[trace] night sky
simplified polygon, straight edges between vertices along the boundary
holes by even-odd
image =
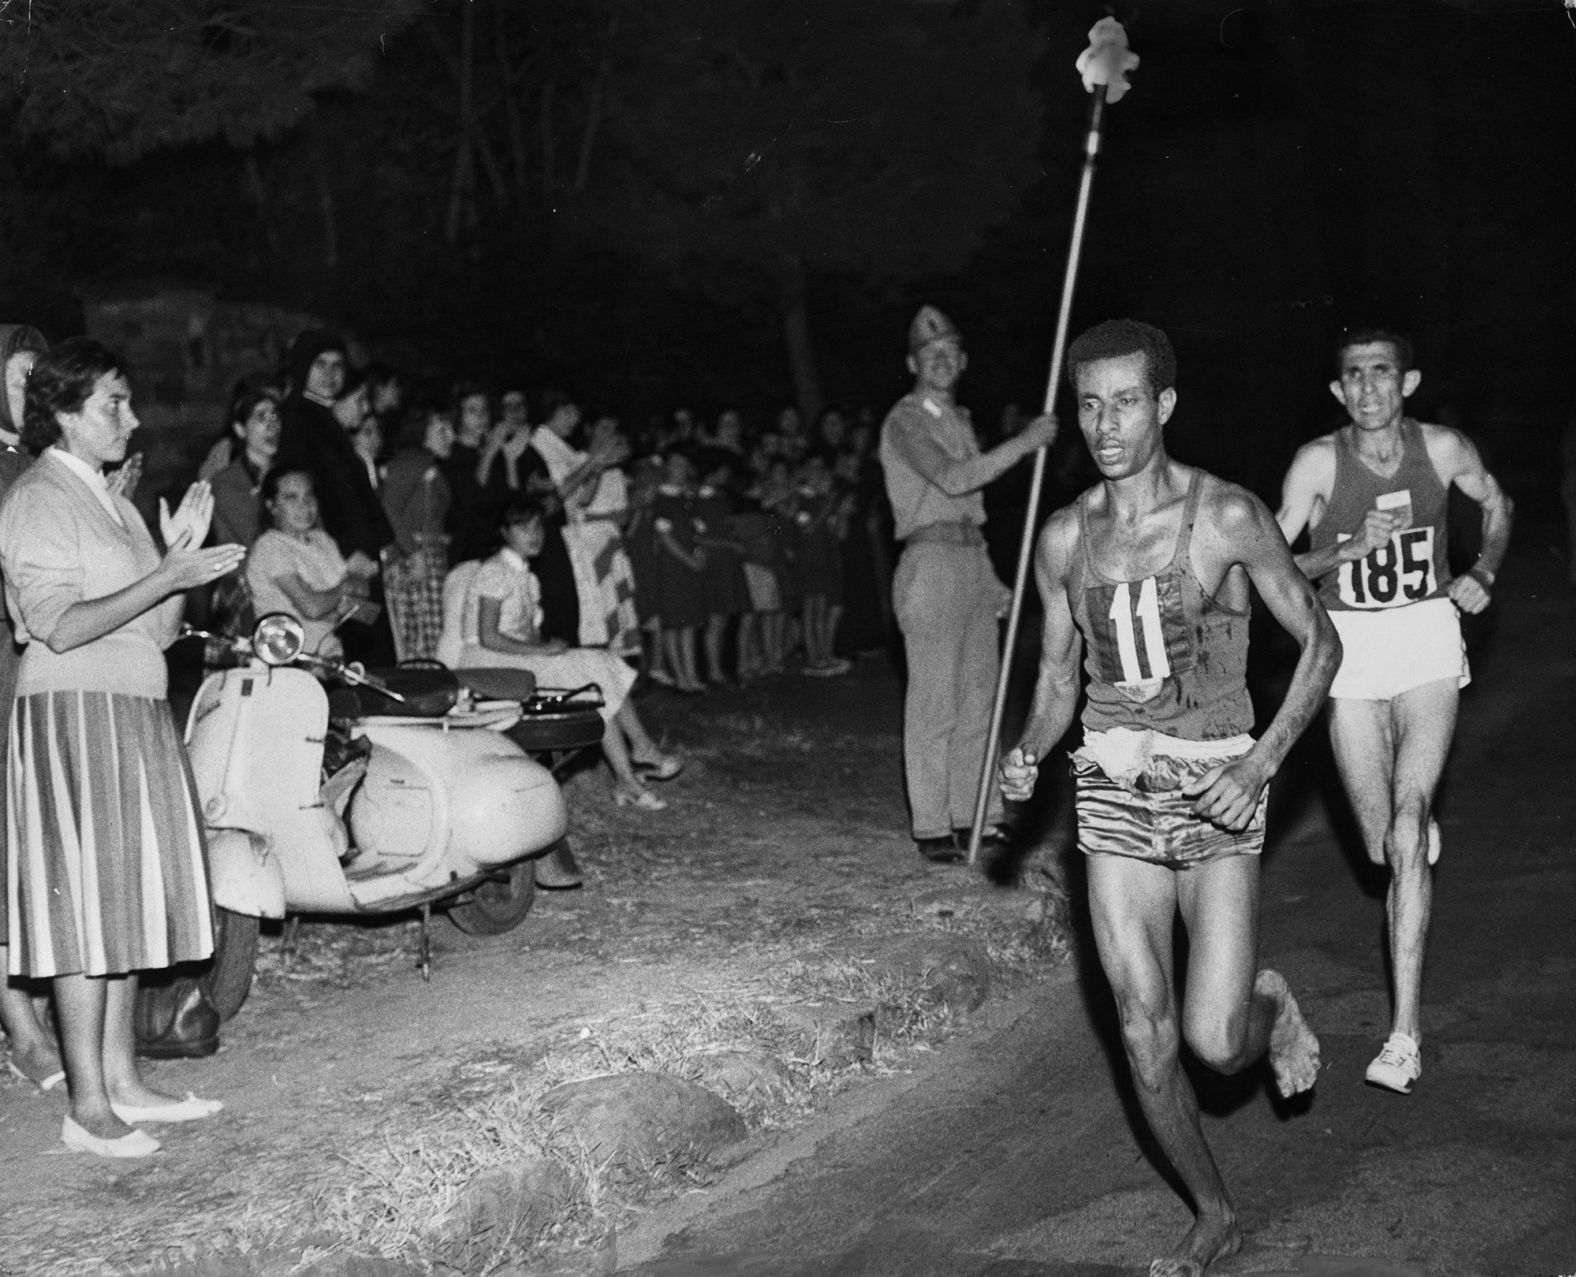
[[[1142,61],[1131,94],[1110,108],[1073,328],[1125,314],[1165,326],[1180,349],[1180,397],[1173,451],[1270,493],[1297,443],[1335,422],[1327,389],[1330,339],[1344,321],[1380,319],[1413,332],[1423,375],[1419,414],[1460,422],[1516,486],[1545,483],[1576,388],[1569,350],[1576,331],[1576,25],[1558,0],[1166,2],[1115,6]],[[483,215],[471,238],[444,239],[447,117],[427,104],[442,98],[440,42],[452,44],[462,6],[434,2],[380,49],[365,91],[324,95],[304,123],[244,152],[219,140],[185,145],[114,166],[90,155],[63,162],[30,137],[0,136],[0,225],[9,257],[0,267],[0,316],[69,331],[76,290],[148,276],[201,280],[224,293],[313,309],[354,327],[414,374],[443,378],[467,371],[558,381],[636,413],[685,402],[706,413],[732,400],[761,415],[792,394],[779,317],[741,285],[730,297],[693,257],[680,268],[639,260],[645,230],[587,238],[634,169],[601,137],[580,212],[561,190]],[[948,308],[969,336],[972,365],[963,391],[985,423],[1010,399],[1031,407],[1042,397],[1088,108],[1073,63],[1103,5],[1034,6],[1046,47],[1025,113],[1044,112],[1036,162],[1013,165],[984,243],[963,266],[872,270],[810,256],[809,304],[828,397],[881,409],[905,388],[902,333],[921,300]],[[568,67],[560,99],[591,92],[609,32],[621,32],[608,101],[637,80],[650,49],[628,36],[641,16],[676,14],[702,31],[708,10],[750,16],[748,0],[521,1],[501,8],[521,41],[542,41],[544,65]],[[333,269],[319,269],[317,210],[325,187],[336,195],[339,243]],[[773,161],[776,137],[740,138],[740,175]],[[881,36],[866,31],[849,55],[888,75]],[[961,121],[949,143],[964,161],[979,121]],[[259,190],[272,200],[265,219],[248,201]],[[628,22],[597,25],[622,5]],[[16,40],[15,6],[0,39]]]
[[[1455,5],[1438,1],[1408,4],[1148,5],[1128,23],[1133,47],[1142,57],[1131,94],[1107,111],[1106,154],[1096,181],[1088,252],[1073,326],[1121,312],[1168,328],[1179,350],[1181,398],[1172,445],[1177,452],[1256,484],[1274,486],[1295,442],[1331,426],[1337,406],[1327,393],[1330,337],[1347,321],[1378,318],[1413,334],[1424,379],[1415,401],[1421,413],[1459,421],[1500,465],[1536,469],[1553,461],[1557,428],[1576,402],[1576,371],[1569,353],[1576,330],[1576,28],[1554,4]],[[1044,320],[1026,322],[1040,341],[1052,322],[1064,241],[1044,246]],[[1078,159],[1075,129],[1046,149],[1069,170],[1047,180],[1068,207]],[[1055,111],[1074,117],[1081,88],[1072,76],[1052,86]],[[1033,246],[1019,241],[1011,248],[1029,259]]]

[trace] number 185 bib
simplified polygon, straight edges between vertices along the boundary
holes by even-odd
[[[1338,570],[1338,593],[1343,604],[1354,609],[1380,609],[1407,605],[1432,596],[1437,588],[1434,553],[1434,526],[1426,525],[1407,528],[1392,534],[1388,543],[1372,551],[1364,558],[1342,564]]]

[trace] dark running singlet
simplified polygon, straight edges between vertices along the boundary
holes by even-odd
[[[1359,532],[1370,508],[1399,510],[1404,516],[1404,527],[1363,559],[1342,564],[1319,580],[1320,599],[1329,610],[1373,610],[1400,607],[1443,595],[1450,579],[1447,563],[1446,530],[1447,491],[1429,457],[1419,424],[1408,417],[1401,422],[1402,456],[1396,473],[1388,478],[1377,475],[1359,458],[1347,428],[1336,432],[1336,470],[1332,491],[1318,527],[1310,531],[1310,548],[1316,551],[1332,546]]]
[[[1245,682],[1250,612],[1226,607],[1207,595],[1191,569],[1189,550],[1204,474],[1194,471],[1173,556],[1166,567],[1154,575],[1128,583],[1101,577],[1090,559],[1086,492],[1077,501],[1082,546],[1080,579],[1071,583],[1074,619],[1085,640],[1085,668],[1089,679],[1082,721],[1086,730],[1149,729],[1190,740],[1219,740],[1246,733],[1253,727],[1253,711]]]

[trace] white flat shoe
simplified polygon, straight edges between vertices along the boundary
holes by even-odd
[[[183,1100],[148,1106],[123,1105],[112,1101],[111,1107],[116,1116],[129,1124],[194,1121],[210,1117],[221,1111],[224,1107],[221,1101],[201,1098],[189,1093]]]
[[[95,1136],[67,1115],[63,1120],[61,1140],[71,1151],[84,1152],[111,1159],[131,1159],[147,1157],[158,1151],[161,1146],[158,1140],[141,1130],[134,1130],[123,1136],[111,1139]]]
[[[629,790],[620,788],[614,791],[615,805],[621,808],[627,806],[653,812],[666,810],[668,803],[647,789]]]

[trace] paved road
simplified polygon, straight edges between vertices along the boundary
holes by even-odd
[[[1241,1260],[1210,1271],[1316,1273],[1331,1277],[1538,1277],[1576,1273],[1576,775],[1576,608],[1553,563],[1509,573],[1493,625],[1473,634],[1476,683],[1467,693],[1441,814],[1446,853],[1438,877],[1425,1000],[1424,1074],[1416,1093],[1404,1098],[1364,1086],[1362,1073],[1389,1025],[1382,938],[1382,881],[1369,871],[1330,805],[1327,751],[1316,741],[1282,777],[1291,794],[1266,863],[1263,956],[1289,976],[1322,1039],[1326,1066],[1312,1102],[1288,1112],[1271,1101],[1263,1074],[1236,1081],[1200,1077],[1208,1133],[1255,1243]],[[1073,969],[1060,982],[992,1010],[994,1029],[942,1053],[923,1075],[874,1084],[842,1111],[702,1193],[653,1215],[620,1241],[621,1270],[656,1276],[797,1277],[801,1274],[1106,1277],[1143,1270],[1190,1222],[1135,1130],[1099,972]]]

